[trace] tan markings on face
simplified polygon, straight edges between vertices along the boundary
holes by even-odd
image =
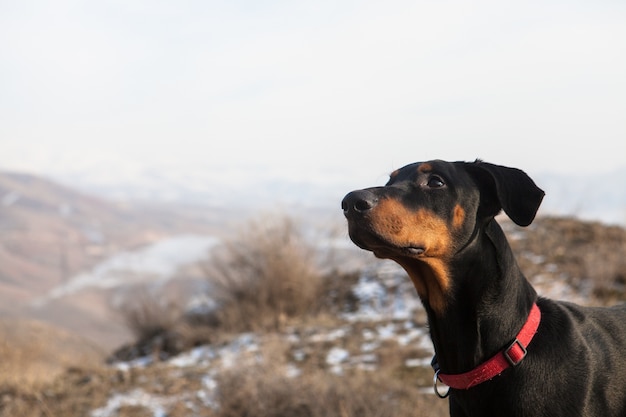
[[[461,206],[457,204],[454,209],[453,215],[452,224],[455,229],[459,229],[463,224],[465,217],[465,211]]]
[[[445,220],[440,218],[430,211],[425,209],[410,211],[397,201],[392,199],[383,199],[378,205],[371,215],[371,227],[378,235],[392,246],[400,248],[415,247],[421,247],[425,249],[424,255],[414,259],[409,256],[390,256],[406,270],[421,298],[428,303],[435,312],[441,313],[445,310],[447,295],[450,285],[449,271],[447,265],[447,260],[452,248],[450,231]],[[460,207],[454,214],[460,223],[464,219],[464,213]]]
[[[450,280],[447,266],[444,260],[435,258],[427,258],[418,260],[406,257],[392,258],[406,270],[421,299],[429,305],[435,313],[441,315],[445,310],[447,304],[448,294],[450,287]]]
[[[430,172],[433,170],[432,166],[428,163],[421,163],[423,164],[419,165],[418,169],[417,169],[419,173],[425,173]]]
[[[445,256],[451,247],[451,240],[450,233],[445,220],[440,218],[430,211],[425,209],[420,209],[416,211],[410,211],[399,202],[393,199],[382,199],[370,215],[371,225],[374,231],[382,238],[397,247],[425,247],[427,256]]]
[[[398,175],[399,171],[400,170],[394,170],[390,175],[390,179],[392,179],[396,177]]]

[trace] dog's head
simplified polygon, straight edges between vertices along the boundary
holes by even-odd
[[[451,284],[448,265],[451,259],[470,242],[479,227],[485,224],[502,210],[518,225],[526,226],[533,221],[544,194],[523,171],[478,161],[472,163],[435,161],[410,164],[393,172],[385,186],[368,188],[351,192],[342,200],[342,207],[348,222],[350,237],[357,246],[373,252],[377,257],[391,259],[397,262],[408,272],[422,299],[427,302],[433,310],[441,312],[445,309],[445,295]]]

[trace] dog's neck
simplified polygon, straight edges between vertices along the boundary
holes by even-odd
[[[437,314],[426,305],[431,335],[441,370],[446,373],[460,373],[472,369],[504,348],[515,336],[522,326],[537,296],[535,291],[520,270],[513,256],[512,251],[500,226],[492,219],[475,234],[473,242],[454,258],[450,265],[453,285],[445,312]]]

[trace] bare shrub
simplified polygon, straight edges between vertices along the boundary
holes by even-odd
[[[120,308],[121,315],[127,327],[135,337],[135,341],[131,344],[122,346],[116,350],[108,360],[112,361],[119,360],[129,360],[142,356],[151,355],[156,359],[164,359],[193,346],[194,342],[184,331],[187,326],[184,322],[181,309],[177,303],[164,297],[153,294],[146,288],[141,288],[134,291],[125,299]]]
[[[251,221],[235,235],[214,252],[210,262],[205,269],[212,288],[210,295],[217,303],[219,307],[216,311],[219,325],[230,331],[270,330],[282,327],[290,318],[303,316],[315,310],[319,303],[322,278],[316,265],[315,251],[312,245],[304,238],[304,234],[290,217],[266,216]]]
[[[127,297],[125,302],[121,307],[121,311],[123,319],[128,328],[138,340],[147,340],[173,329],[175,325],[181,316],[180,308],[174,302],[152,295],[147,289],[143,288],[133,292],[132,295]]]

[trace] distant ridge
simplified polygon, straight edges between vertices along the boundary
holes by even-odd
[[[386,176],[382,174],[372,182],[355,183],[339,173],[330,173],[323,178],[307,177],[301,173],[296,176],[286,173],[267,172],[242,169],[236,176],[228,172],[212,170],[208,168],[201,170],[189,170],[179,167],[170,167],[166,169],[137,169],[132,177],[118,179],[113,175],[104,176],[97,173],[84,172],[79,175],[57,177],[62,181],[83,190],[88,190],[96,195],[120,201],[151,201],[181,204],[195,204],[224,209],[243,208],[253,201],[255,207],[271,207],[277,204],[335,210],[344,194],[353,189],[385,183]],[[626,226],[626,167],[609,172],[587,172],[569,175],[541,172],[533,175],[534,181],[547,192],[539,213],[567,216],[574,216],[582,219]]]
[[[101,295],[81,296],[74,300],[65,300],[32,309],[33,302],[69,280],[121,252],[145,246],[171,236],[189,233],[210,234],[216,231],[219,216],[212,212],[191,208],[170,208],[153,204],[144,206],[130,205],[107,201],[105,196],[94,196],[48,179],[29,174],[12,172],[0,172],[0,317],[23,317],[36,318],[86,333],[101,332],[108,335],[119,330],[120,324],[110,320],[107,300]]]

